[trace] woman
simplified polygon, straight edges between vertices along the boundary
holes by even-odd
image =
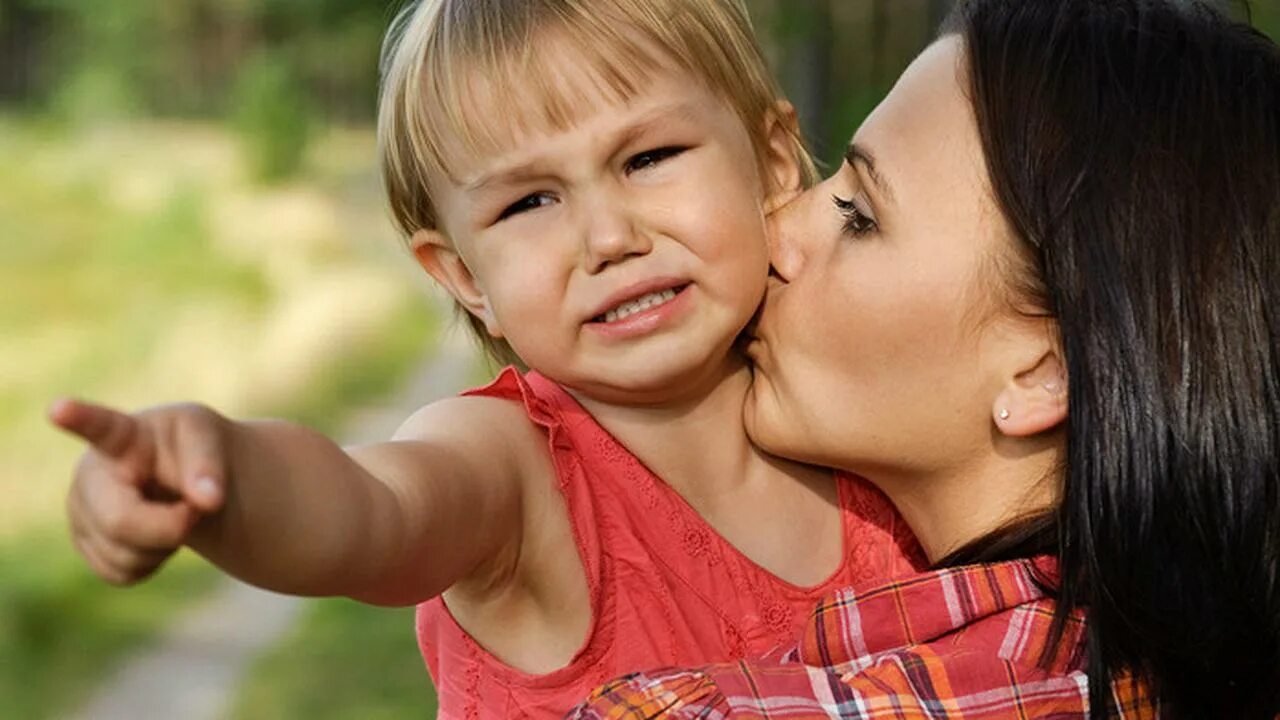
[[[1079,717],[1266,718],[1280,712],[1280,54],[1268,40],[1196,3],[1154,0],[973,0],[960,7],[950,33],[923,54],[858,133],[838,174],[779,214],[773,286],[751,350],[759,371],[745,417],[754,439],[777,454],[864,474],[891,496],[939,571],[866,592],[849,591],[819,607],[792,662],[778,669],[740,665],[632,676],[599,690],[578,717]]]

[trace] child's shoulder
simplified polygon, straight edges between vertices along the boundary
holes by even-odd
[[[444,455],[462,463],[461,467],[518,479],[524,484],[542,485],[556,473],[550,450],[542,404],[530,388],[526,378],[509,367],[487,386],[429,403],[409,416],[392,437],[390,445],[414,445],[434,456]]]
[[[484,395],[465,395],[437,400],[420,408],[404,421],[393,437],[394,441],[436,442],[440,441],[510,448],[539,448],[546,444],[537,426],[530,418],[523,405],[518,400]]]

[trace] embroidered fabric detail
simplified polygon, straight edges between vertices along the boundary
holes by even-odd
[[[896,516],[891,506],[863,481],[837,474],[846,554],[839,568],[824,582],[808,589],[788,584],[750,560],[710,527],[685,501],[597,423],[563,388],[534,372],[523,376],[508,368],[489,386],[467,394],[520,402],[530,420],[543,429],[590,592],[593,617],[587,639],[567,667],[544,675],[529,675],[510,668],[475,643],[456,622],[438,598],[418,607],[419,644],[437,685],[441,718],[498,718],[518,707],[528,718],[557,718],[603,681],[637,668],[695,664],[776,654],[781,648],[792,647],[816,600],[830,590],[911,567],[911,562],[890,532]]]

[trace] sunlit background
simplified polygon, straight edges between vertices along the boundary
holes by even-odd
[[[177,616],[220,586],[219,576],[194,557],[182,555],[156,580],[123,592],[96,581],[69,549],[61,507],[78,447],[46,426],[42,411],[56,395],[75,394],[134,408],[177,399],[205,401],[230,414],[286,416],[343,436],[359,433],[368,408],[414,406],[415,378],[435,371],[451,321],[448,309],[408,257],[387,218],[376,173],[372,126],[379,42],[397,4],[364,0],[0,0],[0,718],[69,718]],[[235,718],[397,718],[429,716],[435,703],[413,640],[411,611],[376,610],[333,599],[308,602],[280,644],[254,659],[229,706]],[[931,36],[950,0],[756,0],[751,3],[766,46],[821,159],[833,160],[853,127]],[[1280,0],[1253,3],[1253,22],[1277,36]],[[468,358],[464,382],[481,381],[490,369]]]

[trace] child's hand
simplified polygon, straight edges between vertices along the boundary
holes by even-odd
[[[225,469],[224,446],[226,419],[209,409],[198,405],[171,405],[129,415],[101,406],[70,400],[59,400],[48,410],[52,423],[85,440],[89,446],[77,466],[66,505],[74,544],[95,572],[110,583],[121,585],[133,584],[154,572],[186,539],[201,516],[219,511],[224,499]]]

